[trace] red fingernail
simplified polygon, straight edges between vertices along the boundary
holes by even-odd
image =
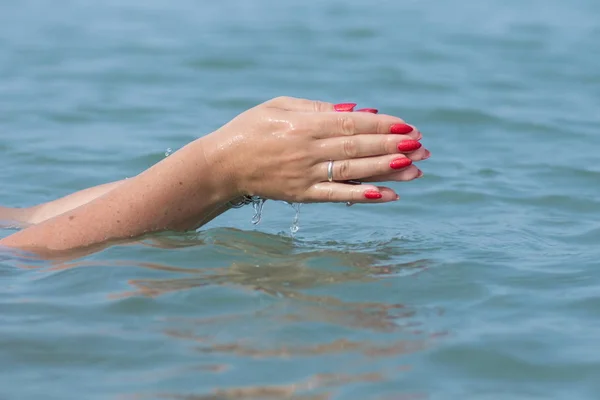
[[[375,190],[369,190],[364,192],[364,197],[367,199],[380,199],[382,198],[382,194],[379,192]]]
[[[413,161],[408,158],[404,157],[400,158],[397,158],[391,161],[390,166],[393,169],[402,169],[407,167],[411,165]]]
[[[362,108],[355,111],[358,112],[364,112],[376,114],[378,113],[378,110],[373,108]]]
[[[408,140],[400,142],[397,146],[398,150],[402,152],[406,152],[413,151],[419,149],[422,145],[421,143],[415,140]]]
[[[406,134],[411,132],[415,129],[411,126],[406,124],[400,123],[399,124],[395,124],[391,125],[390,129],[390,133],[395,134]]]
[[[342,104],[338,104],[334,105],[334,107],[335,111],[340,112],[352,112],[357,104],[355,103],[340,103]]]

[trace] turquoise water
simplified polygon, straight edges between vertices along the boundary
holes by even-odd
[[[600,3],[595,0],[487,0],[467,3],[435,1],[361,1],[298,2],[225,0],[220,2],[107,0],[103,1],[0,1],[0,170],[3,206],[33,205],[96,184],[132,176],[193,139],[214,130],[240,112],[273,96],[288,95],[337,102],[351,101],[400,116],[420,128],[433,158],[420,164],[426,176],[416,182],[391,184],[403,196],[400,202],[378,206],[302,205],[298,233],[289,237],[295,210],[285,203],[267,202],[261,224],[251,225],[252,209],[232,210],[192,235],[162,235],[161,240],[117,246],[75,261],[35,262],[4,254],[0,262],[0,399],[597,399],[600,395],[600,221],[600,135]]]

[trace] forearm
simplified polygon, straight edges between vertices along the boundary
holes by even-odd
[[[16,247],[33,250],[64,250],[91,246],[108,241],[134,237],[147,233],[165,230],[186,230],[193,229],[215,217],[224,210],[223,205],[236,196],[228,186],[218,163],[209,165],[203,157],[203,141],[197,140],[137,176],[121,182],[104,194],[76,208],[14,234],[0,241],[0,245]]]
[[[97,198],[107,193],[125,181],[123,180],[103,184],[89,188],[70,194],[59,199],[35,206],[24,210],[26,214],[26,219],[24,222],[31,224],[37,224],[68,211],[72,210]]]
[[[12,208],[0,206],[0,221],[2,225],[17,226],[21,227],[39,223],[78,207],[95,199],[103,195],[118,186],[122,181],[117,181],[85,189],[77,192],[49,202],[26,208]]]

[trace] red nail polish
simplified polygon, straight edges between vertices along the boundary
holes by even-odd
[[[402,169],[407,167],[411,165],[413,161],[408,158],[402,157],[404,158],[397,158],[391,161],[390,166],[393,169]]]
[[[342,104],[338,104],[334,105],[334,107],[335,111],[340,112],[352,112],[357,104],[355,103],[340,103]]]
[[[407,152],[414,151],[420,148],[422,145],[421,143],[415,140],[408,140],[400,142],[397,146],[398,150],[402,152]]]
[[[358,112],[364,112],[376,114],[378,113],[378,110],[373,108],[362,108],[355,111]]]
[[[390,129],[390,133],[395,134],[407,134],[413,131],[415,129],[411,126],[406,124],[400,123],[396,124],[391,125]]]
[[[382,194],[380,192],[373,190],[369,190],[364,192],[364,197],[367,199],[371,199],[373,200],[382,198]]]

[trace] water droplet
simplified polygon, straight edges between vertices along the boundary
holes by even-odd
[[[290,227],[291,236],[294,237],[294,234],[298,232],[300,228],[299,227],[299,218],[300,208],[302,204],[300,203],[289,203],[292,208],[296,211],[295,216]]]
[[[173,153],[173,150],[171,148],[167,148],[164,154],[165,156],[166,157],[167,157]]]
[[[261,220],[263,207],[266,200],[255,195],[252,199],[252,203],[254,210],[254,215],[251,221],[255,225],[257,225]]]

